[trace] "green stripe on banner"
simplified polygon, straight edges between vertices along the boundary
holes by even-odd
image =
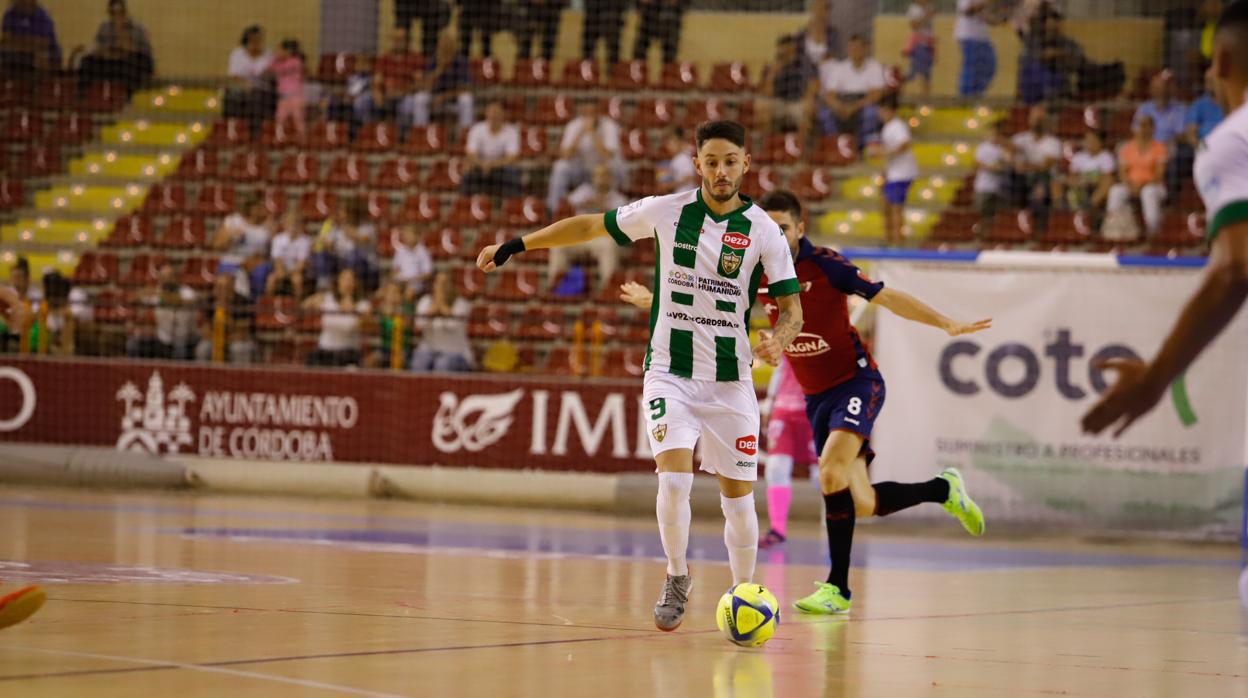
[[[734,337],[728,337],[716,336],[715,340],[716,356],[716,381],[735,381],[739,379],[739,368]]]
[[[688,330],[671,329],[669,351],[671,358],[670,373],[686,378],[691,378],[693,369],[693,332]]]
[[[696,262],[698,245],[705,217],[705,208],[698,202],[694,202],[683,207],[677,225],[674,244],[672,252],[674,265],[694,269]]]
[[[735,312],[736,308],[736,304],[733,302],[720,300],[716,300],[716,310],[731,313]]]
[[[1192,409],[1185,385],[1185,374],[1182,374],[1172,382],[1170,387],[1171,397],[1177,414],[1181,422],[1185,427],[1189,427],[1193,425],[1197,422],[1197,417]]]
[[[691,294],[674,291],[671,294],[671,299],[673,303],[689,306],[693,306],[693,295]]]

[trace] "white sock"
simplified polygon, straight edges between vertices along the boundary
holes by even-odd
[[[674,576],[688,575],[686,556],[691,516],[690,497],[693,481],[693,473],[659,472],[658,477],[659,481],[656,502],[656,513],[663,547],[668,560],[667,573]]]
[[[732,572],[734,585],[751,582],[754,571],[758,540],[758,523],[753,492],[742,497],[730,499],[721,494],[721,506],[725,519],[724,539]]]

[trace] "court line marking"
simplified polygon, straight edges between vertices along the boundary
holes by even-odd
[[[324,687],[377,698],[405,698],[397,694],[378,693],[357,689],[266,674],[226,669],[220,667],[313,660],[491,649],[507,649],[524,647],[640,639],[651,639],[652,633],[611,637],[600,637],[529,641],[480,645],[465,645],[357,651],[215,661],[196,664],[184,664],[176,662],[56,650],[10,645],[0,645],[0,649],[15,649],[130,662],[150,665],[140,667],[56,672],[0,676],[0,682],[93,675],[148,672],[175,669],[190,669],[230,674]]]
[[[453,622],[485,623],[559,628],[570,627],[611,631],[648,632],[658,636],[666,634],[656,629],[569,623],[558,623],[499,619],[433,616],[429,615],[376,613],[309,609],[274,608],[261,608],[230,605],[218,605],[163,602],[151,602],[105,599],[81,599],[53,596],[48,596],[49,600],[64,602],[94,603],[219,610],[224,611],[240,611],[321,615],[444,621]]]
[[[73,657],[97,659],[143,665],[149,670],[176,669],[214,673],[332,691],[345,694],[367,696],[371,698],[405,698],[402,694],[385,693],[317,681],[225,668],[230,663],[219,663],[191,664],[167,660],[158,660],[136,657],[50,649],[34,647],[7,645],[3,648]],[[26,678],[54,678],[57,674],[36,674]],[[82,671],[73,673],[77,675],[84,675],[93,672]],[[16,680],[8,677],[0,677],[0,680]],[[115,670],[108,673],[119,673]]]
[[[930,620],[1015,615],[1041,614],[1082,611],[1111,610],[1121,609],[1234,601],[1238,601],[1237,597],[1201,597],[1197,598],[1165,601],[1057,607],[990,611],[947,614],[939,614],[904,616],[855,616],[853,622],[909,620]],[[839,619],[833,618],[828,619],[816,618],[805,622],[812,624],[823,624],[843,622]],[[1170,631],[1197,632],[1178,628],[1171,628]]]

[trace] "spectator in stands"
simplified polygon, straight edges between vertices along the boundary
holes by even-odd
[[[659,194],[667,194],[696,188],[700,183],[694,162],[696,151],[692,143],[686,138],[684,130],[679,127],[672,127],[666,133],[663,144],[663,151],[667,158],[657,164],[656,182]]]
[[[233,275],[219,273],[214,281],[212,299],[202,320],[200,334],[202,338],[196,349],[196,359],[200,361],[212,361],[215,355],[214,347],[219,341],[222,359],[231,364],[250,364],[256,362],[257,348],[255,337],[255,310],[250,298],[238,292]]]
[[[218,267],[218,273],[237,273],[238,293],[251,297],[259,294],[266,286],[267,278],[272,269],[267,260],[272,232],[273,223],[259,194],[253,193],[246,198],[239,210],[224,218],[211,243],[212,248],[224,253]]]
[[[930,97],[931,81],[935,57],[936,41],[933,25],[933,21],[936,11],[932,0],[914,0],[907,9],[907,16],[911,30],[903,54],[909,58],[910,68],[907,80],[920,79],[920,98],[927,101]]]
[[[298,41],[293,39],[284,39],[281,44],[281,54],[271,64],[270,69],[275,78],[278,98],[274,121],[280,124],[289,121],[293,122],[298,137],[302,140],[306,134],[305,117],[307,104],[306,99],[304,81],[306,70],[306,61]]]
[[[250,119],[252,126],[252,136],[256,135],[263,120],[273,113],[275,108],[275,96],[266,74],[273,60],[273,55],[266,47],[264,30],[258,25],[251,25],[244,30],[239,45],[234,48],[229,57],[228,74],[233,80],[225,95],[224,114],[228,117]]]
[[[409,49],[410,35],[406,25],[399,25],[392,30],[390,50],[373,61],[373,73],[366,89],[362,89],[361,80],[357,77],[348,92],[355,92],[353,104],[356,118],[359,122],[370,122],[375,120],[392,118],[398,111],[400,104],[411,93],[413,76],[419,60]]]
[[[775,130],[796,130],[804,143],[813,121],[814,107],[814,93],[817,89],[816,72],[812,64],[801,54],[798,37],[785,35],[776,40],[776,62],[766,65],[759,83],[761,95],[756,99],[754,112],[758,120],[758,128],[764,132]]]
[[[1011,197],[1015,205],[1029,207],[1035,219],[1037,231],[1045,228],[1051,203],[1051,188],[1054,175],[1063,155],[1061,141],[1050,133],[1050,118],[1042,106],[1031,107],[1028,118],[1029,129],[1015,135],[1012,140],[1015,152]]]
[[[973,184],[974,200],[975,207],[980,216],[979,230],[983,232],[987,229],[998,210],[1004,206],[1008,199],[1008,178],[1013,166],[1013,143],[1006,137],[1000,122],[994,122],[990,125],[989,137],[977,146],[975,156],[976,172]]]
[[[395,26],[410,32],[412,20],[419,20],[421,24],[421,54],[425,56],[434,55],[438,39],[450,22],[451,14],[451,6],[448,0],[394,0]]]
[[[421,332],[421,341],[414,350],[411,365],[413,371],[461,372],[471,370],[475,362],[467,334],[467,325],[473,303],[459,296],[450,271],[442,270],[435,275],[431,292],[420,299],[415,312],[415,327]]]
[[[849,39],[846,61],[827,61],[819,67],[819,81],[825,102],[830,112],[831,124],[824,124],[837,133],[854,135],[862,143],[875,140],[879,129],[879,120],[876,107],[886,87],[886,77],[882,64],[869,56],[869,46],[863,37],[856,35]]]
[[[154,308],[155,336],[132,336],[127,341],[127,355],[133,358],[145,358],[187,360],[193,359],[199,340],[197,335],[196,320],[198,310],[196,293],[191,287],[178,283],[172,264],[165,262],[157,271],[157,285],[143,292],[138,299],[141,305]]]
[[[422,78],[417,81],[416,91],[403,100],[400,122],[404,125],[424,126],[429,124],[432,118],[441,118],[449,114],[455,114],[461,134],[472,126],[474,117],[474,106],[473,95],[469,88],[471,84],[470,64],[465,56],[457,54],[453,36],[445,33],[439,40],[437,51],[430,61]]]
[[[586,4],[582,34],[582,59],[596,59],[599,39],[605,44],[606,58],[609,66],[618,62],[620,58],[620,39],[624,24],[624,14],[628,4],[628,0],[598,0]]]
[[[312,248],[313,240],[296,207],[291,207],[283,216],[280,231],[273,239],[270,249],[272,272],[267,279],[266,294],[276,296],[292,296],[296,298],[304,298],[304,285]]]
[[[8,351],[15,349],[31,319],[32,306],[38,299],[38,292],[30,288],[29,263],[25,257],[19,257],[10,269],[9,285],[0,287],[7,301],[6,317],[0,318],[0,351]]]
[[[520,194],[521,172],[515,165],[520,156],[521,146],[520,132],[518,126],[506,122],[504,107],[501,102],[493,101],[486,106],[484,119],[473,125],[467,134],[465,149],[465,170],[461,184],[462,193],[467,194],[487,193],[495,196],[510,197]]]
[[[410,225],[404,225],[392,232],[392,243],[394,250],[393,266],[394,270],[393,281],[403,290],[403,298],[408,301],[414,301],[427,291],[429,282],[434,270],[433,261],[428,249],[420,239],[414,227]]]
[[[341,211],[336,211],[322,224],[321,233],[313,244],[313,267],[319,289],[324,290],[328,288],[331,278],[342,269],[350,269],[356,273],[352,283],[358,281],[366,287],[375,285],[377,268],[376,255],[377,228],[367,217],[366,202],[358,197],[352,197],[346,201]]]
[[[1087,62],[1083,49],[1073,40],[1064,34],[1061,14],[1046,5],[1033,20],[1033,26],[1026,39],[1023,52],[1019,60],[1018,95],[1023,104],[1031,105],[1050,100],[1074,97],[1076,81]]]
[[[413,313],[411,305],[405,300],[403,286],[395,279],[383,284],[379,292],[373,321],[379,331],[378,351],[369,353],[365,360],[366,366],[373,368],[390,368],[392,364],[392,349],[396,341],[395,332],[398,327],[399,367],[407,366],[412,334],[410,319]]]
[[[492,54],[492,36],[502,29],[503,5],[502,0],[459,0],[458,30],[460,45],[459,54],[466,58],[471,54],[471,48],[474,35],[479,33],[481,45],[481,56],[489,58]]]
[[[1083,148],[1072,157],[1068,174],[1055,180],[1053,200],[1073,210],[1083,211],[1092,217],[1092,227],[1099,229],[1107,203],[1109,192],[1115,181],[1117,167],[1113,154],[1104,147],[1104,133],[1090,129],[1083,136]]]
[[[124,85],[128,92],[132,92],[150,79],[154,70],[152,48],[145,28],[128,16],[125,0],[109,0],[107,9],[109,18],[99,25],[91,52],[83,57],[79,66],[81,83],[85,84],[94,81],[110,81]],[[74,53],[82,51],[83,47],[78,47]]]
[[[1138,200],[1141,206],[1146,230],[1150,236],[1159,231],[1162,221],[1162,206],[1166,196],[1164,176],[1168,151],[1164,143],[1154,137],[1155,128],[1152,116],[1145,114],[1138,117],[1133,128],[1134,137],[1121,147],[1118,154],[1119,182],[1111,187],[1108,200],[1108,211],[1112,213],[1127,211],[1132,200]]]
[[[563,11],[569,0],[528,0],[519,7],[521,11],[518,54],[520,58],[528,59],[533,57],[533,47],[535,40],[540,41],[540,57],[548,61],[552,60],[558,37],[559,24]],[[605,2],[590,3],[586,10],[587,23],[591,7],[595,7]],[[617,41],[617,59],[618,57],[618,39]]]
[[[310,366],[337,366],[360,365],[362,360],[361,345],[364,323],[371,320],[371,306],[367,300],[362,300],[355,273],[350,269],[344,269],[338,273],[334,290],[321,292],[311,296],[303,302],[304,311],[321,312],[321,328],[316,349],[307,356],[306,363]]]
[[[586,254],[597,260],[600,285],[608,283],[619,264],[620,248],[608,237],[604,236],[575,247],[552,248],[549,252],[547,278],[557,295],[577,295],[585,290],[583,274],[573,279],[561,279],[571,260],[577,255]],[[592,181],[581,185],[568,195],[568,200],[578,215],[613,210],[628,203],[628,199],[614,186],[610,170],[605,164],[599,164],[593,170]]]
[[[1213,78],[1206,73],[1205,80],[1206,90],[1200,97],[1193,101],[1186,111],[1183,131],[1173,144],[1172,155],[1167,165],[1167,187],[1170,195],[1177,199],[1180,195],[1185,181],[1190,181],[1196,152],[1204,138],[1224,119],[1223,110],[1213,96]]]
[[[53,20],[36,0],[11,0],[10,5],[3,15],[0,39],[0,66],[6,74],[27,74],[37,71],[52,71],[60,69],[62,57]]]
[[[73,355],[75,348],[75,320],[69,305],[71,282],[59,272],[54,270],[44,274],[42,278],[43,298],[41,305],[46,304],[46,313],[41,307],[33,317],[34,327],[30,337],[29,351],[34,352],[40,351],[40,344],[45,343],[49,354],[64,356]]]
[[[684,15],[691,0],[636,0],[639,16],[639,27],[632,54],[634,60],[646,60],[650,44],[656,41],[661,43],[663,64],[676,63]]]
[[[879,107],[880,117],[884,124],[878,149],[886,160],[884,176],[885,184],[882,190],[886,246],[901,245],[904,222],[904,206],[910,187],[919,174],[919,167],[912,148],[912,137],[908,125],[897,114],[897,95],[893,93],[881,100]]]
[[[809,11],[809,17],[805,28],[795,35],[798,45],[799,52],[805,59],[812,70],[826,60],[833,59],[841,53],[840,36],[837,26],[829,20],[829,0],[811,0]]]
[[[577,115],[565,128],[560,147],[558,160],[553,164],[546,203],[551,212],[556,211],[562,198],[572,189],[589,180],[595,167],[600,164],[606,164],[614,177],[616,186],[622,185],[626,175],[624,163],[620,158],[620,127],[614,120],[599,113],[598,101],[588,97],[578,104]]]
[[[986,92],[995,76],[997,65],[995,49],[990,39],[990,21],[995,21],[992,8],[992,0],[958,0],[954,35],[959,44],[962,56],[962,64],[959,76],[958,91],[962,97],[979,97]]]
[[[1174,99],[1174,87],[1172,75],[1166,70],[1155,75],[1150,83],[1150,100],[1141,104],[1135,113],[1132,124],[1133,132],[1144,117],[1148,117],[1153,121],[1156,140],[1168,145],[1176,141],[1183,132],[1187,106]]]

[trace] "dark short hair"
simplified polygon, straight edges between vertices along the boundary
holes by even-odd
[[[17,258],[11,270],[11,271],[21,271],[25,273],[29,276],[30,268],[28,259],[23,256]]]
[[[791,34],[783,34],[776,40],[776,44],[779,46],[794,44],[798,41],[797,37]]]
[[[864,43],[869,43],[866,37],[862,34],[857,33],[850,36],[849,42],[856,41]]]
[[[1248,26],[1248,0],[1237,0],[1224,7],[1216,26],[1216,30],[1220,31],[1227,28],[1233,28],[1242,29]]]
[[[262,32],[263,30],[261,26],[256,23],[245,28],[240,39],[240,45],[245,46],[253,36]]]
[[[1102,143],[1107,143],[1107,133],[1099,129],[1088,129],[1087,134],[1096,136]]]
[[[796,221],[801,220],[803,211],[800,201],[794,193],[786,189],[775,189],[763,195],[758,201],[758,205],[767,212],[788,212]]]
[[[298,40],[291,38],[287,38],[282,40],[280,45],[281,49],[294,53],[299,53],[302,51]]]
[[[698,150],[708,141],[714,139],[724,139],[741,148],[745,148],[746,136],[745,128],[737,122],[728,120],[702,122],[696,129],[695,140]]]

